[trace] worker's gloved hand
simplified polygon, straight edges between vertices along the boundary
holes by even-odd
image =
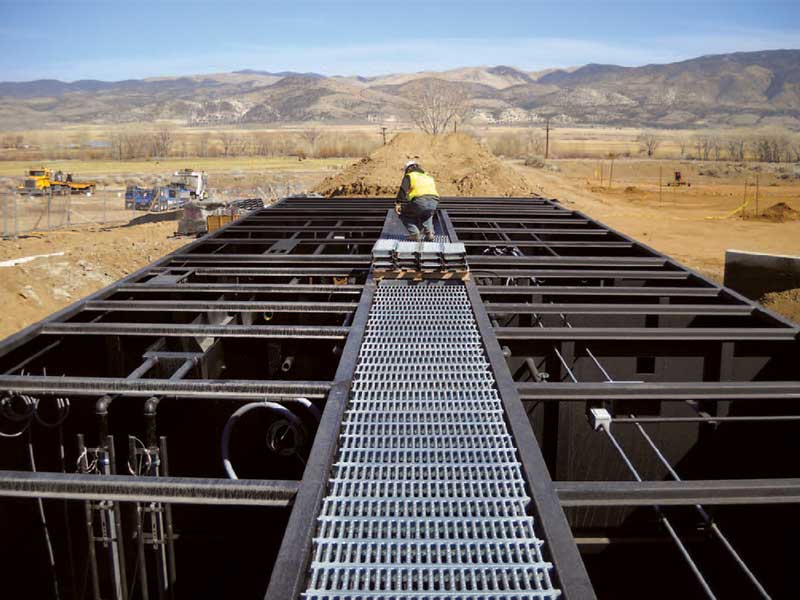
[[[396,203],[395,206],[395,210],[396,214],[400,215],[402,210],[402,206],[400,203]]]

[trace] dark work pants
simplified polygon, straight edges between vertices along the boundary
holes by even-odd
[[[407,229],[411,238],[418,240],[420,237],[420,229],[423,231],[426,238],[432,238],[434,234],[433,227],[433,217],[438,205],[438,199],[431,196],[421,196],[410,202],[404,202],[401,209],[400,218]]]

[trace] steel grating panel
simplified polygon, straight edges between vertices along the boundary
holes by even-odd
[[[501,401],[484,351],[465,286],[460,282],[411,284],[386,280],[377,286],[341,427],[339,446],[318,519],[306,599],[371,599],[492,598],[510,600],[558,598],[561,594],[552,581],[553,565],[542,557],[543,541],[535,535],[528,494],[514,444],[505,424]]]

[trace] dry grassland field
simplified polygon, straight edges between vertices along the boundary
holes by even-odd
[[[544,161],[503,155],[500,145],[530,133],[511,128],[475,129],[467,133],[496,155],[480,153],[480,160],[501,163],[518,174],[529,192],[561,200],[569,208],[580,210],[720,282],[725,250],[730,248],[800,256],[800,166],[792,163],[770,163],[680,160],[681,150],[677,135],[692,136],[691,132],[668,132],[654,159],[642,158],[637,129],[554,129],[551,135],[551,159]],[[35,255],[50,255],[16,266],[0,266],[0,336],[8,335],[175,249],[189,240],[173,237],[175,222],[125,226],[131,214],[121,211],[116,222],[98,226],[96,218],[62,227],[57,231],[37,231],[16,239],[0,241],[0,262]],[[0,185],[7,191],[18,184],[25,169],[40,164],[75,173],[78,178],[95,178],[102,184],[96,198],[72,198],[85,213],[97,216],[104,196],[108,209],[121,201],[119,195],[127,183],[150,184],[166,180],[173,171],[186,167],[208,171],[213,195],[228,197],[277,196],[320,188],[324,179],[358,162],[358,157],[306,158],[295,156],[248,157],[169,158],[168,160],[28,160],[0,161]],[[375,128],[325,129],[320,136],[375,135]],[[667,186],[677,170],[691,186]],[[397,183],[401,175],[405,155],[397,157]],[[783,312],[794,317],[795,303]],[[616,155],[610,183],[611,154]],[[593,158],[568,158],[576,154]],[[758,184],[758,207],[756,203],[756,180]]]

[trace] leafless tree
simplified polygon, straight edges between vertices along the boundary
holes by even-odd
[[[167,127],[161,127],[160,129],[153,133],[151,139],[152,155],[158,157],[168,157],[171,149],[175,141],[175,137],[173,131]]]
[[[226,131],[220,133],[220,139],[222,146],[222,152],[224,157],[237,155],[241,145],[240,137],[237,133]]]
[[[790,144],[785,135],[765,133],[753,138],[750,143],[751,151],[756,161],[763,162],[780,162],[790,159]]]
[[[208,157],[210,133],[204,132],[195,137],[195,152],[196,156],[203,158]]]
[[[300,134],[302,138],[306,143],[308,147],[308,154],[313,155],[316,150],[317,144],[322,133],[321,129],[317,127],[313,127],[308,129],[303,130]]]
[[[685,158],[687,154],[687,150],[689,146],[689,139],[685,137],[681,136],[676,141],[680,151],[680,157]]]
[[[419,82],[421,86],[419,91],[412,99],[413,105],[410,111],[411,117],[417,127],[430,135],[437,135],[445,132],[450,125],[464,119],[467,113],[468,105],[465,96],[453,85],[437,79],[428,79]]]
[[[653,132],[649,132],[643,131],[637,138],[642,150],[646,153],[649,158],[653,157],[656,150],[662,141],[660,136]]]
[[[729,159],[733,161],[744,161],[745,157],[746,141],[744,137],[740,136],[731,136],[726,141],[726,147]]]
[[[529,129],[527,139],[529,153],[539,156],[544,154],[545,144],[544,136],[542,134],[539,130]]]
[[[708,144],[709,150],[713,155],[715,161],[720,161],[722,156],[723,144],[722,140],[718,136],[710,135],[708,138]]]
[[[705,135],[698,135],[693,138],[693,144],[696,150],[696,154],[695,159],[708,161],[711,149],[711,140],[709,136]]]

